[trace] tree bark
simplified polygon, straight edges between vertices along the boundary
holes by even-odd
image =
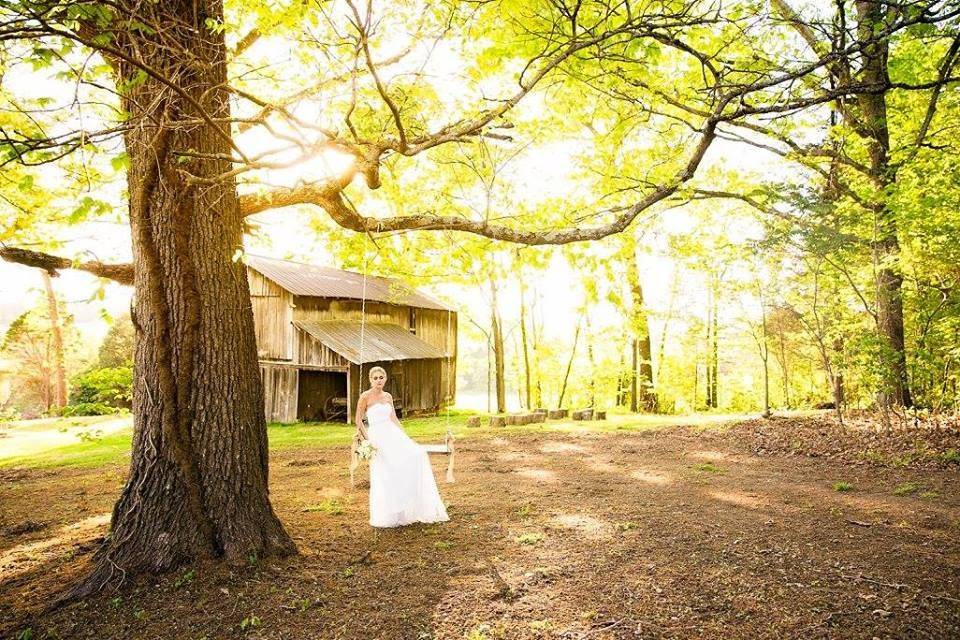
[[[789,376],[787,353],[785,345],[785,337],[782,328],[779,334],[779,363],[781,367],[782,379],[782,384],[784,392],[784,403],[787,408],[791,408],[792,404],[790,399]]]
[[[524,290],[525,288],[521,277],[520,288],[520,324],[524,369],[525,391],[526,408],[532,408],[531,401],[531,376],[526,323],[526,315]]]
[[[719,358],[718,331],[718,305],[719,285],[718,278],[714,276],[712,303],[712,310],[711,323],[712,327],[711,364],[712,371],[711,378],[711,395],[714,409],[719,407],[718,396],[718,362]]]
[[[540,367],[540,337],[542,334],[542,316],[539,325],[537,319],[536,290],[534,290],[534,301],[531,305],[531,336],[533,359],[534,382],[533,397],[535,408],[541,408],[545,406],[543,396],[542,379],[542,375]]]
[[[770,403],[769,355],[770,355],[768,338],[767,323],[767,314],[763,296],[761,295],[761,342],[760,349],[763,365],[764,389],[764,407],[763,416],[768,418],[771,414]]]
[[[634,341],[633,382],[631,386],[631,411],[635,412],[641,409],[648,412],[655,410],[657,402],[654,387],[652,364],[652,352],[648,319],[645,310],[644,294],[639,275],[639,267],[636,254],[635,240],[632,236],[627,239],[627,279],[631,294],[631,328],[636,337]]]
[[[590,324],[589,315],[585,315],[584,320],[587,333],[587,348],[590,371],[589,394],[589,408],[596,408],[596,386],[595,382],[596,374],[596,365],[594,356],[592,332],[590,328]]]
[[[506,410],[505,377],[505,353],[501,319],[499,315],[497,292],[497,283],[491,278],[490,282],[492,295],[491,308],[491,332],[495,362],[495,379],[497,412],[503,414]]]
[[[58,304],[52,284],[52,279],[48,271],[42,271],[42,274],[48,306],[48,313],[51,326],[51,331],[53,351],[52,360],[54,379],[52,399],[52,405],[60,409],[67,404],[67,390],[62,328],[60,322]]]
[[[573,344],[561,388],[557,405],[557,409],[562,409],[565,394],[569,379],[570,374],[575,356],[582,324],[582,317],[578,320],[575,332]]]
[[[845,404],[845,386],[843,368],[842,364],[844,344],[842,338],[837,337],[834,341],[834,348],[838,357],[838,363],[835,370],[831,369],[832,385],[832,390],[835,408],[838,418],[841,424],[843,423],[843,416]]]
[[[718,325],[717,300],[718,290],[717,278],[715,274],[709,272],[708,277],[706,332],[706,408],[718,408],[717,398],[718,388],[717,376],[718,372],[718,342],[717,333]]]
[[[229,117],[229,97],[223,38],[208,27],[205,20],[223,18],[219,1],[198,3],[177,1],[129,6],[130,15],[150,11],[148,24],[170,25],[161,35],[129,30],[118,45],[138,66],[123,58],[113,60],[125,110],[142,126],[131,127],[124,136],[129,159],[128,184],[133,245],[135,298],[133,313],[136,335],[133,401],[134,437],[129,478],[113,511],[110,534],[96,555],[93,573],[67,596],[84,595],[132,574],[159,572],[202,558],[220,558],[237,563],[264,556],[296,552],[269,502],[267,437],[250,299],[244,264],[231,258],[242,245],[242,218],[233,180],[216,180],[231,168],[222,158],[232,154],[231,141],[213,121]],[[140,66],[149,66],[177,82],[177,90],[149,75],[145,79]],[[209,184],[190,182],[182,171],[211,180]],[[197,104],[209,115],[209,122],[198,122]],[[183,151],[205,156],[186,161]]]
[[[886,91],[859,95],[856,100],[860,109],[870,162],[870,173],[877,185],[878,201],[874,209],[876,221],[876,237],[873,244],[874,258],[876,266],[877,326],[885,347],[883,362],[885,374],[881,393],[887,402],[900,406],[912,406],[912,399],[907,375],[902,291],[901,256],[895,212],[889,207],[888,196],[889,188],[896,183],[896,173],[889,160],[890,141],[887,114]],[[888,69],[889,40],[885,38],[874,39],[875,31],[883,28],[887,5],[871,0],[857,0],[856,5],[858,16],[858,36],[861,42],[869,42],[864,48],[860,78],[862,82],[882,86],[889,82]]]

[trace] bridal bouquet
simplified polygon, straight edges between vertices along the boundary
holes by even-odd
[[[357,448],[357,456],[362,460],[370,460],[376,452],[376,449],[370,441],[366,439],[362,439]]]

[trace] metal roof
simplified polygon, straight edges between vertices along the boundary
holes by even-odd
[[[294,295],[333,298],[360,299],[364,297],[364,274],[332,268],[249,255],[244,258],[247,265]],[[455,310],[445,304],[410,287],[398,280],[368,275],[366,279],[366,300],[400,305],[442,310]]]
[[[355,364],[412,359],[433,359],[446,357],[445,351],[425,342],[399,325],[394,324],[366,323],[363,332],[363,362],[360,361],[361,331],[361,323],[344,321],[295,321],[295,325],[312,336],[324,345]]]

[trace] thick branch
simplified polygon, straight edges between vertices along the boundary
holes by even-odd
[[[699,141],[684,167],[669,181],[657,187],[638,202],[623,209],[618,209],[614,220],[606,224],[588,228],[572,227],[549,230],[526,230],[453,215],[434,215],[424,214],[378,218],[362,216],[348,205],[342,194],[342,189],[327,183],[321,186],[311,185],[272,191],[264,194],[241,197],[241,210],[247,215],[270,209],[298,204],[311,204],[319,206],[340,226],[358,232],[382,232],[424,230],[454,230],[467,232],[497,240],[529,245],[556,245],[598,239],[624,231],[639,214],[673,194],[686,182],[692,178],[704,155],[716,136],[716,120],[711,119],[706,122]]]
[[[126,285],[133,285],[133,264],[108,264],[97,261],[75,262],[68,259],[27,249],[12,247],[0,247],[0,258],[7,261],[45,270],[52,276],[57,276],[59,270],[72,269],[85,271],[102,278],[107,278]]]

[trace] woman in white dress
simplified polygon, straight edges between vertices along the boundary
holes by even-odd
[[[425,523],[443,522],[449,519],[437,488],[427,452],[404,432],[395,412],[392,397],[383,389],[387,379],[386,371],[380,367],[372,367],[369,373],[371,388],[360,395],[355,413],[356,425],[362,437],[369,440],[375,449],[370,461],[370,489],[369,496],[370,524],[375,527],[396,527],[418,522]],[[369,422],[366,428],[362,422],[365,416]]]

